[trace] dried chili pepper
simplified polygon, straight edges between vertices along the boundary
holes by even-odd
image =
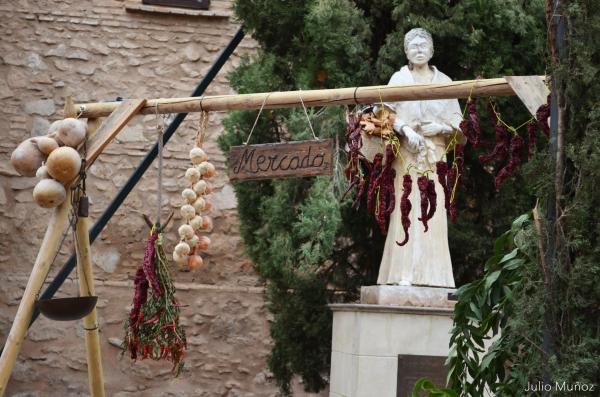
[[[444,192],[445,202],[445,209],[448,210],[450,201],[450,192],[447,180],[448,169],[448,165],[446,161],[440,161],[436,163],[436,173],[438,176],[438,181],[442,187]]]
[[[353,208],[357,209],[361,199],[365,191],[366,183],[364,178],[361,178],[360,171],[361,164],[366,171],[370,168],[367,159],[361,154],[360,150],[362,146],[361,125],[360,126],[361,114],[354,115],[352,114],[348,116],[348,121],[345,133],[346,148],[346,152],[348,156],[348,162],[344,170],[344,174],[346,178],[350,183],[348,188],[344,194],[342,199],[354,188],[356,188],[356,194],[353,204]]]
[[[437,198],[437,194],[435,188],[435,184],[434,180],[430,179],[428,179],[427,186],[427,192],[429,203],[429,209],[427,215],[427,219],[430,220],[434,215],[436,210]]]
[[[400,206],[401,216],[401,221],[405,236],[402,242],[395,241],[400,246],[404,246],[408,242],[409,238],[409,232],[408,232],[411,222],[409,216],[412,206],[409,197],[412,190],[412,179],[410,174],[405,174],[403,178],[403,194],[401,198]]]
[[[374,157],[374,159],[371,167],[371,171],[369,177],[369,189],[367,195],[367,211],[370,213],[374,212],[374,204],[376,200],[377,187],[376,182],[382,170],[383,154],[377,153]]]
[[[451,223],[455,224],[457,220],[457,212],[456,201],[452,201],[450,205],[450,211],[449,209]]]
[[[550,128],[548,122],[550,116],[551,110],[551,95],[549,94],[547,98],[547,103],[540,106],[536,112],[536,116],[535,117],[546,137],[549,138],[550,136]]]
[[[501,186],[506,179],[511,176],[521,163],[521,150],[524,144],[524,139],[517,134],[515,134],[512,139],[510,144],[509,157],[509,161],[507,165],[501,169],[495,179],[495,185],[497,189]]]
[[[469,120],[465,119],[464,119],[460,122],[459,127],[460,131],[461,130],[463,134],[469,142],[474,142],[475,138],[472,133]]]
[[[395,194],[394,181],[396,174],[396,172],[392,167],[385,175],[382,182],[384,186],[384,191],[383,195],[384,199],[383,203],[387,202],[387,206],[384,205],[384,212],[385,216],[389,218],[394,209],[395,205]]]
[[[458,175],[456,167],[452,166],[448,171],[447,183],[449,194],[448,193],[449,199],[449,206],[448,210],[450,217],[452,223],[456,223],[457,218],[457,214],[456,201],[452,195],[454,191]]]
[[[485,155],[480,155],[478,159],[482,162],[488,162],[495,159],[502,161],[506,156],[508,148],[510,144],[510,135],[506,127],[499,120],[495,110],[495,104],[490,103],[489,107],[490,115],[494,128],[496,141],[493,150],[489,154]]]
[[[386,145],[385,150],[385,164],[373,184],[372,188],[374,187],[377,191],[377,206],[375,214],[377,222],[383,235],[387,234],[387,224],[389,220],[389,216],[393,211],[395,203],[395,191],[394,187],[395,171],[393,168],[393,161],[395,160],[395,156],[392,145]]]
[[[476,108],[476,104],[475,99],[469,98],[466,105],[468,119],[463,119],[461,122],[459,127],[467,139],[474,147],[478,147],[481,142],[481,132],[480,123],[477,114]]]
[[[428,179],[426,175],[422,175],[417,178],[417,185],[419,190],[420,196],[420,200],[421,216],[417,219],[423,223],[425,229],[424,232],[428,232],[428,208],[429,204],[428,189]]]
[[[358,180],[358,186],[356,195],[351,208],[358,209],[360,202],[361,199],[364,193],[366,185],[366,180],[365,178]]]
[[[528,140],[528,158],[530,161],[533,157],[535,150],[537,138],[537,124],[536,122],[532,120],[527,124]]]
[[[461,181],[464,187],[464,182],[465,180],[463,174],[464,176],[464,145],[460,144],[456,144],[455,146],[454,153],[454,164],[456,164],[457,174],[458,178],[462,177]]]
[[[133,326],[137,325],[138,319],[140,313],[140,309],[147,299],[147,295],[149,284],[146,278],[143,267],[140,266],[137,270],[134,280],[134,295],[133,306],[130,312],[130,321]]]
[[[348,157],[348,162],[344,170],[344,174],[347,180],[351,181],[354,179],[353,176],[358,173],[357,166],[358,166],[357,157],[357,152],[361,144],[355,140],[353,132],[357,125],[359,129],[360,127],[358,123],[358,119],[351,115],[348,118],[348,123],[345,134],[346,150]]]
[[[396,157],[392,145],[387,145],[385,151],[385,166],[382,172],[381,183],[383,192],[380,192],[380,200],[383,195],[384,203],[387,202],[384,213],[388,217],[393,212],[395,204],[395,191],[394,182],[396,174],[393,168],[393,163]]]
[[[472,132],[473,140],[471,143],[474,147],[479,147],[481,140],[481,129],[479,120],[477,114],[476,105],[476,101],[471,97],[467,102],[467,112],[469,116],[470,128]]]
[[[157,277],[155,270],[154,260],[155,250],[155,243],[158,237],[158,233],[153,232],[148,240],[145,250],[144,258],[142,266],[145,274],[153,290],[159,297],[163,292]]]

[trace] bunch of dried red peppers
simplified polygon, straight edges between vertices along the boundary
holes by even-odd
[[[150,358],[154,360],[164,359],[173,362],[173,372],[178,376],[183,368],[184,351],[187,347],[186,337],[183,327],[179,324],[180,305],[175,296],[175,289],[167,267],[168,261],[162,246],[162,232],[155,226],[152,230],[146,246],[143,262],[138,267],[134,281],[135,290],[132,309],[125,325],[125,337],[123,343],[124,349],[129,352],[133,360]]]
[[[361,152],[362,144],[361,114],[349,114],[345,135],[348,163],[344,171],[346,177],[350,184],[346,193],[354,189],[356,193],[352,208],[357,209],[366,192],[367,212],[373,213],[382,233],[386,234],[390,215],[394,209],[395,201],[394,180],[396,175],[392,165],[399,152],[399,142],[397,137],[386,136],[384,154],[378,152],[371,163]],[[453,152],[453,160],[450,166],[445,159],[436,163],[436,169],[418,173],[417,184],[420,197],[420,213],[419,221],[423,223],[425,233],[428,229],[428,221],[435,215],[437,198],[434,181],[428,177],[428,173],[435,171],[445,197],[445,208],[453,224],[457,221],[456,191],[460,177],[463,175],[465,146],[457,141],[455,133],[448,148]],[[490,100],[488,108],[495,134],[495,143],[490,152],[479,156],[479,160],[483,163],[495,162],[502,165],[495,177],[495,185],[497,189],[512,175],[520,165],[525,140],[519,135],[516,129],[509,126],[501,119],[497,104]],[[461,131],[473,148],[488,145],[482,140],[481,127],[474,99],[469,98],[466,105],[465,116],[460,124]],[[538,109],[535,118],[526,123],[528,138],[528,158],[531,159],[535,150],[538,127],[549,138],[550,95],[547,102]],[[401,221],[405,236],[403,241],[395,242],[400,246],[405,245],[409,238],[408,232],[411,222],[409,216],[412,206],[409,198],[413,183],[409,166],[402,182],[403,192],[400,202]]]

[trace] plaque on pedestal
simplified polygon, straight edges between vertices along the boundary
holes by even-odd
[[[398,370],[397,397],[410,397],[413,389],[417,381],[421,378],[427,378],[437,385],[446,385],[447,369],[445,366],[446,357],[442,356],[406,355],[400,354],[398,357]]]

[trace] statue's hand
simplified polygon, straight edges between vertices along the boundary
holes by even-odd
[[[424,146],[425,142],[423,137],[417,133],[411,128],[405,125],[402,129],[403,133],[407,139],[409,144],[411,148],[415,151],[419,150],[420,148]]]
[[[423,136],[432,136],[441,134],[446,133],[451,131],[453,130],[449,127],[445,125],[439,123],[433,122],[425,122],[421,124],[421,129]]]
[[[418,151],[422,147],[424,146],[424,138],[413,130],[412,128],[405,124],[397,117],[393,124],[393,128],[398,134],[403,135],[407,138],[409,145],[410,149],[414,152]]]

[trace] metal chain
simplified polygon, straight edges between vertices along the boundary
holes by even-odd
[[[83,148],[82,162],[77,183],[71,188],[72,192],[72,199],[71,216],[70,220],[73,233],[73,240],[76,247],[79,247],[79,241],[77,237],[77,223],[80,217],[88,216],[88,206],[86,194],[86,172],[87,162],[86,164],[87,152],[88,137],[87,134],[84,140],[82,150]],[[87,289],[87,293],[90,293],[91,289],[87,279],[87,275],[81,263],[78,263],[76,267],[76,275],[79,279],[79,268],[81,265],[81,270],[83,274],[83,279]],[[83,205],[87,208],[82,208]]]

